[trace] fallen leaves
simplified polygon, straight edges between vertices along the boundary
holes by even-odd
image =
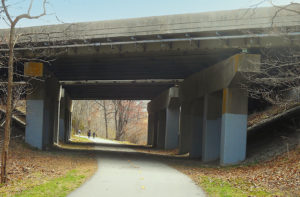
[[[9,182],[5,185],[0,188],[0,196],[7,193],[11,194],[22,191],[35,186],[43,183],[51,179],[65,175],[68,172],[73,169],[83,168],[86,169],[96,169],[96,162],[93,157],[88,155],[86,156],[79,153],[50,152],[40,151],[30,148],[26,145],[20,140],[18,141],[12,141],[10,147],[8,165],[8,178]]]
[[[211,177],[211,182],[215,179],[220,179],[226,181],[232,185],[238,188],[245,190],[249,190],[257,188],[264,188],[268,191],[273,192],[280,191],[286,194],[291,195],[300,196],[300,149],[299,147],[295,150],[289,152],[289,159],[286,154],[276,157],[272,160],[249,166],[243,165],[235,167],[201,167],[198,162],[193,164],[193,161],[182,162],[174,164],[170,163],[173,166],[184,173],[190,176],[193,180],[199,184],[201,177]]]

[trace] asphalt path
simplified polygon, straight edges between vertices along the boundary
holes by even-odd
[[[193,197],[206,196],[202,189],[195,184],[189,177],[184,174],[165,164],[161,161],[152,157],[135,154],[113,153],[97,154],[98,169],[92,177],[80,187],[71,193],[68,197],[138,197]]]

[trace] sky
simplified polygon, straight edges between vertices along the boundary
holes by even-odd
[[[128,18],[154,16],[178,14],[204,12],[222,10],[226,10],[246,8],[258,6],[259,7],[272,5],[267,1],[264,3],[260,3],[264,0],[48,0],[47,9],[47,14],[48,15],[36,20],[32,20],[24,19],[16,26],[21,27],[41,25],[47,25],[65,23],[82,22],[93,21],[110,20]],[[30,0],[6,0],[9,7],[9,11],[13,17],[21,13],[27,12],[27,8],[29,4]],[[42,11],[42,0],[35,0],[31,11],[32,15],[39,15]],[[300,3],[300,0],[273,0],[274,4],[279,5],[289,4],[291,2]],[[9,28],[1,16],[0,23],[0,29]]]

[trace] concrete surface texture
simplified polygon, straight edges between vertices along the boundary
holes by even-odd
[[[18,34],[19,32],[28,33],[32,32],[36,33],[31,40],[43,42],[44,40],[48,41],[50,36],[50,41],[73,40],[104,38],[110,37],[143,36],[162,34],[181,33],[192,32],[190,33],[199,32],[216,31],[236,29],[242,29],[269,28],[273,19],[274,26],[294,26],[299,25],[299,20],[294,19],[300,17],[296,13],[283,10],[277,14],[276,18],[273,17],[279,8],[263,8],[247,9],[224,11],[202,13],[161,16],[139,18],[105,21],[91,22],[68,24],[64,24],[39,27],[30,27],[16,30]],[[27,37],[19,40],[25,42],[29,39]],[[296,10],[300,8],[296,5],[292,8]]]
[[[147,158],[132,156],[127,156],[107,154],[108,155],[98,155],[98,169],[94,176],[79,188],[71,193],[68,197],[84,197],[82,196],[95,197],[99,196],[108,197],[170,197],[168,196],[177,197],[196,197],[206,196],[204,192],[187,176],[157,160]]]

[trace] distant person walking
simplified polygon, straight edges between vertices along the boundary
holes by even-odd
[[[88,138],[92,137],[91,136],[91,130],[89,130],[88,133]]]
[[[78,134],[80,138],[81,131],[79,128],[78,133]]]
[[[94,139],[96,135],[94,131],[93,134],[93,139]]]

